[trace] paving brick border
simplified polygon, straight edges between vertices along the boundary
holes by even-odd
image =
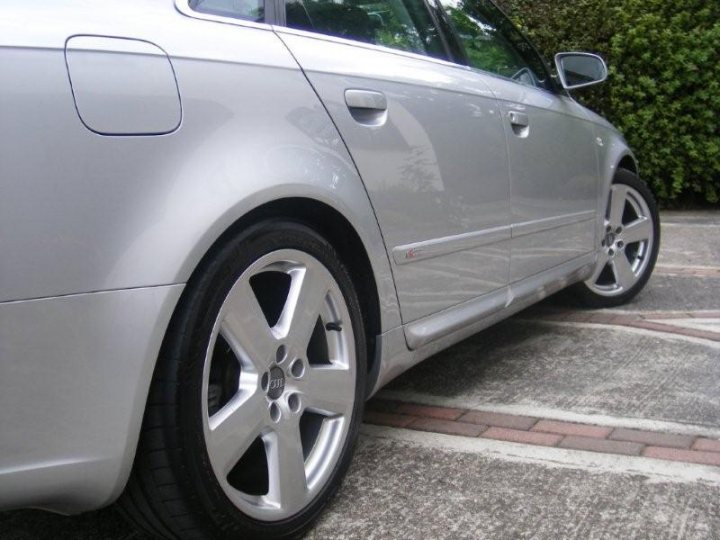
[[[691,266],[687,267],[671,266],[657,265],[654,269],[654,273],[659,275],[678,276],[705,277],[720,278],[720,268],[712,267],[693,267]]]
[[[564,448],[603,453],[638,456],[666,460],[715,466],[720,467],[720,440],[694,436],[560,421],[534,417],[422,405],[375,398],[368,402],[364,419],[365,423],[468,437],[477,437],[532,445]]]
[[[720,311],[696,313],[690,312],[651,312],[631,314],[622,314],[606,312],[559,310],[548,310],[542,312],[542,321],[569,322],[631,327],[659,332],[720,342],[720,332],[682,327],[671,324],[673,319],[715,319],[720,318]]]

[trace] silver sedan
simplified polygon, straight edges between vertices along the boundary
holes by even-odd
[[[644,287],[653,269],[659,247],[658,209],[624,140],[608,122],[578,104],[567,91],[604,81],[608,72],[600,57],[581,53],[557,54],[552,70],[490,0],[64,0],[4,0],[0,28],[0,508],[35,507],[63,513],[82,512],[115,502],[144,530],[163,538],[291,537],[301,534],[333,496],[350,462],[365,399],[412,365],[567,286],[588,307],[609,307],[626,302]]]

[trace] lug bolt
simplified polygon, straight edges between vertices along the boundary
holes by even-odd
[[[276,402],[274,402],[270,404],[269,410],[272,421],[276,423],[280,421],[281,417],[281,410],[279,406]]]
[[[293,393],[288,396],[288,405],[291,411],[295,413],[299,412],[301,407],[300,399],[298,395],[298,394]]]
[[[290,372],[293,377],[298,379],[302,377],[305,371],[305,367],[303,361],[299,358],[294,360],[290,366]]]
[[[622,231],[623,230],[621,226],[620,226],[616,228],[615,232],[616,234],[620,234]]]
[[[622,241],[618,241],[617,246],[620,250],[621,249],[624,247],[624,242]]]
[[[269,382],[269,375],[267,372],[262,375],[261,382],[261,386],[263,391],[267,391]]]
[[[611,257],[615,255],[615,250],[611,249],[610,249],[608,253]]]
[[[284,345],[280,345],[276,353],[276,363],[280,364],[281,363],[282,363],[286,356],[286,348]]]

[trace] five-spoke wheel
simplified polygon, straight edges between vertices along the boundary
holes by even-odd
[[[587,281],[576,288],[584,302],[591,307],[608,307],[622,304],[637,294],[643,287],[652,273],[658,252],[660,237],[658,211],[653,197],[647,186],[629,171],[620,169],[611,187],[604,224],[604,228],[600,238],[598,260],[593,274]]]
[[[156,536],[206,538],[284,538],[297,536],[312,522],[337,488],[349,463],[362,412],[366,370],[366,348],[359,302],[352,281],[333,247],[313,230],[297,223],[269,220],[249,228],[220,246],[191,279],[168,333],[154,378],[133,474],[121,504],[128,515]]]
[[[262,257],[245,270],[229,292],[217,318],[206,357],[203,379],[204,430],[209,457],[216,475],[227,496],[245,513],[258,519],[278,520],[295,514],[311,501],[327,479],[339,457],[353,413],[356,363],[353,332],[348,308],[338,285],[328,270],[317,259],[302,251],[285,249],[272,252]]]

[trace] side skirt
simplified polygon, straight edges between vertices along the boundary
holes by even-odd
[[[485,295],[424,318],[394,329],[378,337],[378,349],[382,359],[371,396],[394,378],[421,361],[498,322],[577,282],[583,281],[591,275],[595,265],[597,254],[593,252]]]

